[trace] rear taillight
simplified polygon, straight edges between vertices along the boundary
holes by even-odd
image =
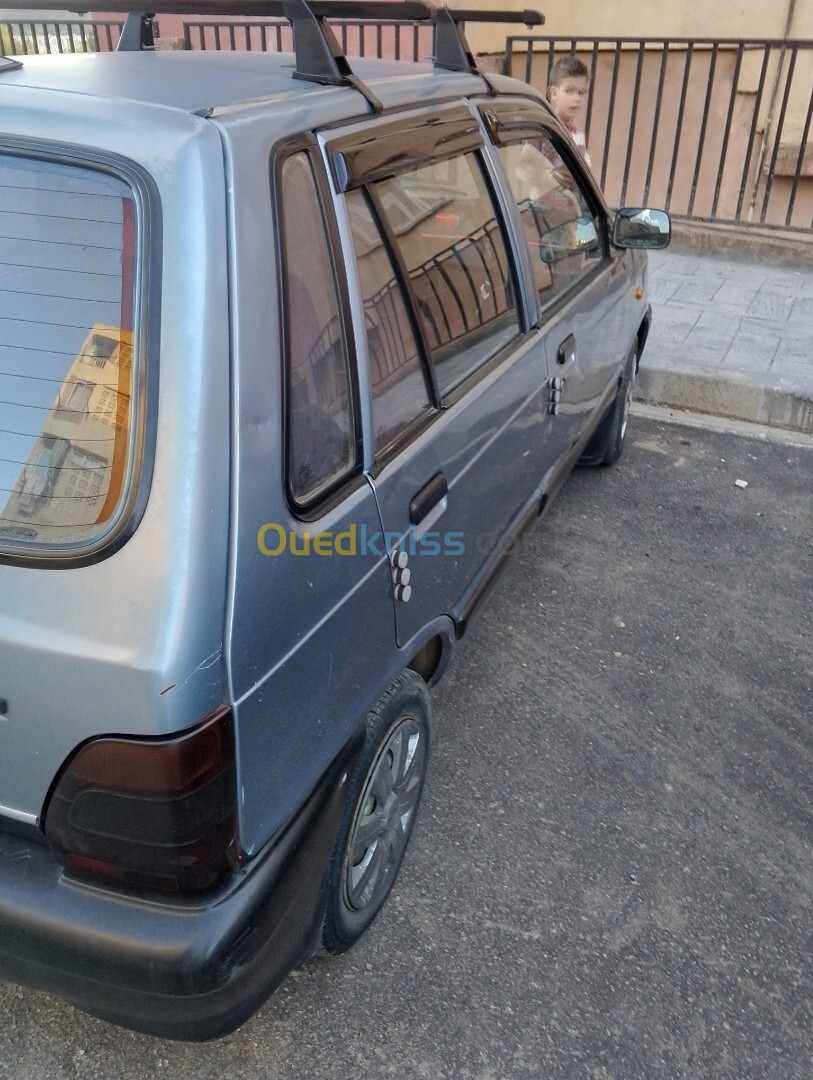
[[[163,739],[103,737],[81,746],[63,769],[47,805],[45,834],[58,860],[80,871],[110,878],[129,886],[173,892],[189,893],[207,890],[231,873],[237,864],[235,756],[231,711],[224,708],[181,736]]]

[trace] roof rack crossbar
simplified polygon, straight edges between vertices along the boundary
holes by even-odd
[[[85,15],[88,11],[117,14],[142,11],[147,5],[153,14],[203,15],[215,15],[238,18],[247,17],[284,17],[284,0],[150,0],[148,6],[143,0],[66,0],[55,0],[51,4],[46,0],[16,0],[16,10],[37,11],[69,11]],[[431,21],[436,18],[438,6],[428,0],[310,0],[308,5],[317,18],[360,20],[380,20]],[[496,8],[491,10],[450,9],[450,15],[455,22],[521,23],[527,26],[536,26],[544,24],[544,18],[537,10],[505,11]]]
[[[231,17],[236,18],[254,17],[285,18],[284,0],[152,0],[146,5],[143,0],[70,0],[51,3],[38,3],[34,0],[21,0],[17,7],[21,10],[67,10],[83,14],[89,10],[100,13],[124,13],[149,7],[154,14],[169,14]],[[401,19],[407,21],[421,21],[434,19],[435,6],[423,0],[312,0],[307,4],[317,18],[359,20],[380,20]]]
[[[545,17],[541,12],[531,9],[525,9],[521,11],[505,11],[498,9],[456,9],[449,9],[450,14],[455,22],[463,23],[476,22],[499,24],[522,24],[528,27],[545,25]]]

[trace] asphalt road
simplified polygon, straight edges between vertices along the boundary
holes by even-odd
[[[210,1078],[613,1077],[805,1078],[813,1075],[813,615],[813,450],[633,419],[626,453],[617,469],[577,471],[543,522],[511,562],[434,697],[436,724],[431,776],[405,868],[380,919],[354,950],[340,958],[318,959],[291,976],[257,1015],[228,1039],[198,1046],[157,1041],[107,1025],[33,991],[0,984],[0,1077]]]

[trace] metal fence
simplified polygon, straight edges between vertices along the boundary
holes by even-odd
[[[81,53],[114,50],[119,39],[124,21],[17,21],[5,20],[0,22],[0,53],[9,56],[65,53]]]
[[[124,22],[118,20],[32,21],[0,21],[0,52],[10,56],[38,54],[77,53],[115,50]],[[244,19],[228,19],[189,21],[165,15],[166,44],[176,44],[183,49],[222,51],[294,51],[290,23],[283,19],[248,20]],[[431,25],[404,20],[386,20],[373,23],[360,20],[330,20],[344,52],[352,56],[398,59],[408,61],[428,60],[434,53],[434,29]],[[162,37],[157,20],[154,27],[157,39]]]
[[[570,52],[584,61],[591,78],[585,121],[587,140],[595,171],[609,201],[614,204],[656,205],[668,209],[675,217],[803,231],[813,228],[813,147],[810,142],[813,113],[813,42],[613,38],[544,38],[522,35],[507,38],[504,71],[544,89],[553,61]]]
[[[399,20],[390,20],[368,23],[355,20],[331,20],[331,25],[345,53],[352,56],[418,61],[428,59],[434,51],[433,27],[421,23]],[[233,21],[183,21],[183,46],[187,49],[236,51],[293,51],[291,26],[286,20]]]

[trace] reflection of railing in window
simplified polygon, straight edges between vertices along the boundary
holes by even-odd
[[[347,389],[344,373],[342,334],[339,315],[334,315],[322,330],[315,343],[307,354],[304,364],[297,364],[294,377],[307,383],[310,388],[308,398],[330,412],[340,400],[346,397]]]
[[[438,349],[461,341],[469,335],[488,327],[514,308],[513,287],[496,220],[492,219],[474,233],[455,242],[411,272],[410,279],[429,340],[429,349]],[[408,323],[400,286],[394,277],[365,301],[371,384],[377,390],[397,380],[402,369],[415,361],[416,354],[413,333]],[[310,399],[327,411],[332,411],[347,392],[344,381],[340,376],[344,366],[338,361],[341,339],[339,318],[335,315],[323,329],[296,374],[311,387]]]
[[[346,471],[352,463],[353,454],[352,433],[352,410],[348,397],[347,363],[339,316],[335,314],[323,328],[312,348],[292,368],[289,404],[290,428],[289,480],[294,498],[301,502],[311,499]]]
[[[488,326],[514,307],[512,284],[499,233],[499,226],[494,218],[477,231],[457,241],[413,270],[410,277],[425,328],[430,338],[429,347],[435,349],[448,345]]]
[[[370,377],[374,390],[383,390],[391,383],[397,381],[399,374],[404,367],[414,364],[416,357],[415,339],[410,326],[406,322],[406,315],[400,287],[393,277],[375,294],[365,301],[369,355]]]

